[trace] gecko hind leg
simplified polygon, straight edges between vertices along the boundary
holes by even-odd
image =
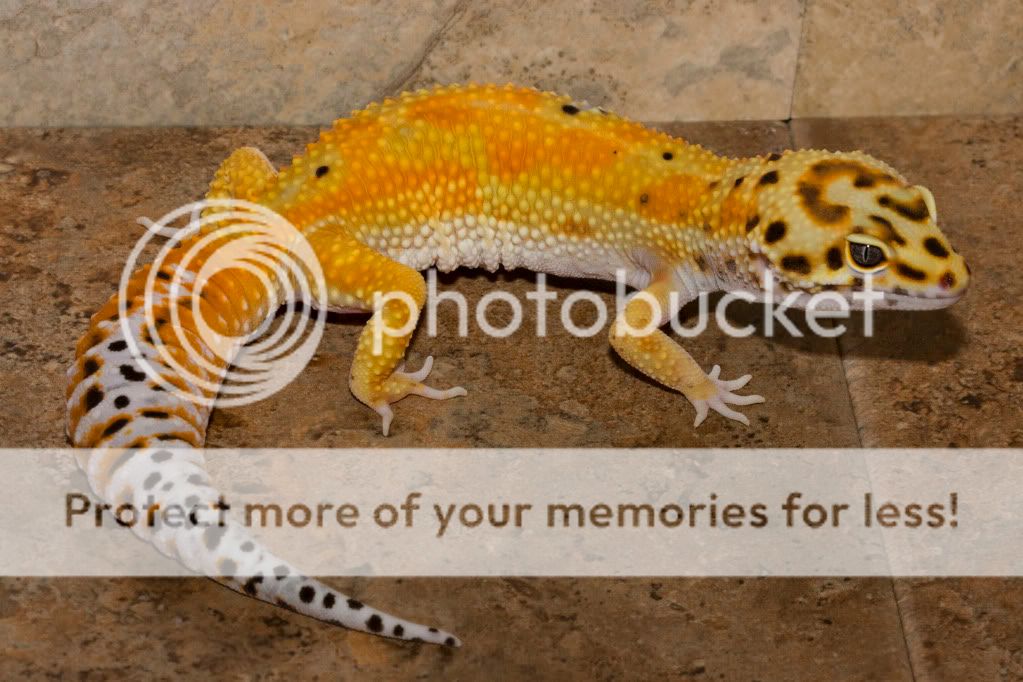
[[[433,356],[428,356],[419,370],[411,373],[404,371],[404,362],[391,374],[391,379],[401,382],[408,382],[407,395],[416,395],[437,400],[444,400],[467,395],[467,391],[464,387],[458,386],[446,389],[436,389],[423,383],[432,370],[433,362]],[[387,437],[394,414],[389,402],[385,402],[371,407],[382,417],[382,434]],[[390,402],[396,402],[402,398],[398,398]]]
[[[383,434],[388,435],[394,414],[391,405],[410,395],[442,400],[467,395],[463,387],[439,389],[424,384],[433,367],[433,360],[430,356],[419,370],[410,373],[404,369],[404,357],[426,298],[427,286],[421,273],[366,246],[341,229],[326,228],[313,232],[309,237],[309,242],[320,261],[331,293],[329,302],[332,307],[374,310],[373,314],[360,335],[349,378],[349,386],[355,397],[381,416]]]

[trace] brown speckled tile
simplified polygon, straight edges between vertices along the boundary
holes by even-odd
[[[1023,36],[1023,6],[1016,0],[936,0],[853,2],[842,0],[812,0],[807,2],[792,105],[792,117],[892,116],[897,115],[1009,115],[1023,112],[1019,44]]]
[[[76,672],[85,677],[176,676],[231,672],[246,677],[349,677],[361,672],[379,677],[532,678],[854,679],[909,679],[908,662],[890,581],[853,579],[709,580],[665,579],[389,579],[332,582],[375,604],[452,627],[470,643],[459,652],[411,648],[334,628],[245,599],[205,580],[0,580],[0,677]],[[693,432],[691,408],[680,398],[630,373],[609,351],[603,335],[582,341],[555,331],[547,340],[524,335],[502,340],[473,335],[464,340],[444,328],[438,339],[419,333],[413,345],[413,359],[436,354],[438,382],[462,383],[470,388],[469,398],[443,403],[412,399],[398,405],[393,438],[380,438],[377,418],[351,398],[344,382],[359,322],[339,320],[330,325],[315,362],[282,394],[255,406],[217,411],[209,433],[212,446],[697,446],[856,446],[858,439],[839,360],[834,343],[811,338],[769,342],[759,336],[736,340],[710,333],[687,345],[706,366],[719,361],[729,376],[751,371],[768,404],[747,409],[756,427],[748,430],[714,417]],[[0,131],[0,228],[4,257],[0,322],[0,446],[63,445],[62,374],[89,314],[112,293],[119,268],[141,228],[133,222],[138,215],[154,216],[199,196],[217,163],[235,146],[255,143],[281,164],[314,135],[310,129],[211,129]],[[789,146],[789,131],[783,124],[695,124],[671,126],[671,131],[728,154],[763,152]],[[444,283],[477,299],[496,282],[522,294],[532,280],[527,274],[445,276]]]
[[[1023,225],[1019,217],[1020,197],[1023,193],[1023,120],[1016,118],[933,118],[925,119],[870,119],[794,122],[794,132],[798,145],[843,149],[862,148],[893,163],[912,179],[934,191],[941,226],[974,270],[971,289],[960,303],[946,311],[879,316],[876,335],[871,340],[852,335],[841,340],[850,389],[864,446],[939,447],[1020,447],[1023,443],[1023,341],[1023,277],[1018,266]],[[916,676],[920,679],[951,680],[1023,680],[1019,610],[1023,597],[1023,580],[1013,579],[896,580],[896,587]]]

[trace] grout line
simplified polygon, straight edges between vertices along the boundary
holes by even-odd
[[[889,584],[898,620],[899,631],[901,635],[905,658],[911,678],[915,682],[918,678],[913,665],[913,657],[911,647],[909,642],[903,610],[899,601],[895,576],[888,576]],[[852,414],[857,441],[860,448],[864,447],[861,428],[855,407],[847,370],[847,359],[840,339],[836,337],[834,341],[849,402],[850,410]],[[884,552],[888,555],[887,545]]]
[[[799,69],[803,54],[805,44],[807,28],[807,15],[809,12],[809,5],[814,0],[805,0],[801,5],[799,39],[793,71],[792,81],[787,116],[787,120],[792,120],[794,112],[794,104],[798,82]]]

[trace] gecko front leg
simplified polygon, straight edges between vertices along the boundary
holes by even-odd
[[[747,405],[764,402],[764,397],[757,395],[740,395],[733,392],[749,383],[751,374],[729,381],[720,379],[720,367],[715,365],[709,374],[703,371],[693,357],[659,328],[676,314],[680,308],[692,299],[673,294],[675,279],[668,270],[655,273],[652,281],[642,294],[632,299],[612,326],[610,337],[611,344],[619,355],[633,367],[661,384],[680,392],[689,400],[696,410],[695,428],[702,423],[711,409],[748,426],[750,422],[746,416],[732,409],[728,405]]]

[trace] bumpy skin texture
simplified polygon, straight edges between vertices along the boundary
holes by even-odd
[[[706,374],[691,356],[658,328],[699,293],[734,288],[762,296],[765,277],[773,281],[776,295],[795,294],[796,307],[823,290],[850,300],[870,272],[873,288],[886,293],[888,308],[921,309],[948,306],[963,294],[970,278],[965,264],[937,227],[933,196],[925,188],[909,185],[893,168],[864,154],[806,150],[745,159],[729,159],[568,98],[512,86],[454,86],[402,95],[339,120],[279,175],[257,149],[239,149],[217,170],[208,197],[247,199],[275,210],[304,232],[324,268],[332,308],[369,311],[395,329],[417,316],[427,293],[421,269],[522,267],[561,275],[612,279],[622,269],[629,283],[649,295],[632,300],[611,329],[610,342],[627,363],[685,396],[696,408],[696,426],[713,410],[748,424],[746,417],[729,407],[763,401],[760,396],[736,394],[750,376],[726,382],[717,366]],[[95,315],[69,371],[68,431],[75,446],[113,448],[79,456],[95,490],[109,500],[137,499],[158,491],[163,502],[215,500],[193,447],[202,445],[209,410],[158,388],[139,368],[120,328],[116,297]],[[163,551],[245,593],[321,619],[388,636],[454,644],[452,635],[379,613],[300,575],[233,527],[215,533],[194,531],[148,537]],[[448,398],[466,394],[462,388],[439,390],[423,384],[430,366],[409,374],[401,365],[411,334],[384,338],[376,353],[369,325],[358,343],[350,378],[353,395],[382,415],[385,434],[393,416],[390,405],[408,395]],[[272,295],[253,277],[227,270],[206,284],[200,313],[219,330],[239,337],[256,331],[270,313]],[[157,344],[188,361],[179,335],[193,336],[194,321],[160,327],[158,340],[140,335],[142,293],[149,270],[145,267],[132,277],[128,314],[138,351],[160,367]],[[415,306],[393,298],[373,312],[374,293],[402,292]],[[157,293],[167,306],[177,304],[162,275],[154,273]],[[118,448],[179,447],[167,455]],[[184,390],[191,388],[168,369],[162,376]],[[627,331],[650,324],[652,331],[638,336]],[[872,249],[872,264],[863,266],[864,249]]]

